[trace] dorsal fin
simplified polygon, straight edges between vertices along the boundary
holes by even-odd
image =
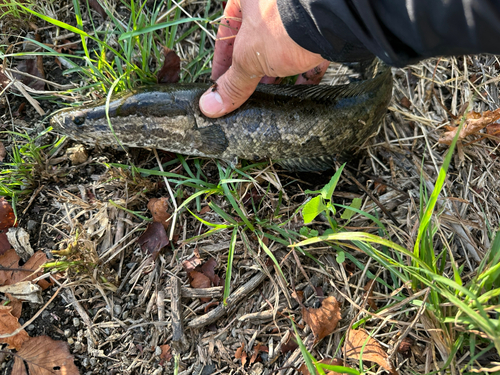
[[[341,98],[348,98],[371,92],[382,84],[390,73],[390,67],[383,67],[374,78],[348,84],[332,86],[326,85],[259,85],[256,91],[265,94],[273,95],[277,97],[288,98],[292,97],[304,100],[312,100],[316,102],[330,101]]]

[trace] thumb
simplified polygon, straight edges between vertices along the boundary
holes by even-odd
[[[261,78],[261,76],[251,75],[246,72],[236,68],[234,64],[217,80],[216,84],[206,91],[200,98],[200,109],[205,116],[213,118],[220,117],[237,109],[248,99],[255,90]]]

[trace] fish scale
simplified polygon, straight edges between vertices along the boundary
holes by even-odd
[[[120,143],[129,147],[153,147],[163,150],[189,155],[221,159],[233,164],[237,159],[260,160],[267,159],[278,163],[286,169],[301,171],[319,171],[331,168],[333,161],[351,153],[375,132],[388,107],[392,94],[392,75],[389,67],[377,63],[372,65],[368,73],[372,78],[350,84],[333,86],[323,85],[314,86],[296,85],[259,85],[249,100],[238,109],[218,119],[207,118],[201,112],[198,105],[200,96],[211,86],[207,84],[179,84],[148,86],[112,98],[109,108],[112,130],[108,124],[105,102],[57,111],[49,122],[59,132],[81,142],[106,146],[115,146]]]

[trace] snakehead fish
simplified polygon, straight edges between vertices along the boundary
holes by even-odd
[[[375,132],[388,106],[392,93],[392,75],[389,68],[380,64],[372,64],[370,79],[339,86],[271,85],[260,85],[248,101],[240,108],[218,119],[207,118],[199,111],[199,97],[209,88],[209,84],[175,84],[146,87],[112,98],[108,112],[112,126],[111,130],[106,115],[106,107],[104,103],[60,110],[52,117],[50,123],[57,131],[81,142],[106,146],[122,144],[131,147],[149,147],[189,155],[222,159],[234,164],[238,158],[252,160],[271,159],[287,169],[301,171],[318,171],[330,168],[335,159],[350,153]]]

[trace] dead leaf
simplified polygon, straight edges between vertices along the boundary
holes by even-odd
[[[194,288],[210,288],[211,286],[211,282],[210,280],[207,276],[200,272],[196,271],[191,271],[189,274],[190,281],[190,285]],[[212,299],[208,297],[204,298],[200,298],[201,301],[205,303],[210,301]]]
[[[494,123],[489,125],[486,127],[486,133],[491,136],[490,139],[496,143],[498,145],[500,142],[500,124],[498,123]]]
[[[398,353],[406,354],[410,351],[413,344],[414,344],[414,340],[413,339],[409,337],[405,337],[401,342],[398,347],[397,350]]]
[[[326,358],[319,361],[318,362],[326,365],[339,366],[344,366],[343,361],[343,360],[336,358],[330,359]],[[299,369],[300,372],[304,375],[310,375],[310,373],[305,363],[303,363]],[[342,374],[332,371],[328,371],[330,372],[326,372],[326,375],[342,375]]]
[[[10,270],[0,270],[0,285],[10,285],[15,284],[21,281],[30,281],[40,276],[42,272],[33,273],[38,270],[40,266],[47,262],[47,258],[43,251],[37,251],[23,266],[19,266],[20,257],[17,254],[13,248],[5,253],[0,258],[0,266],[12,269]],[[51,283],[45,280],[39,280],[38,285],[44,289],[48,288],[51,284]]]
[[[203,215],[211,211],[212,211],[210,207],[211,206],[205,205],[207,206],[202,207],[200,211],[199,210],[199,215]]]
[[[368,281],[364,288],[365,292],[367,292],[368,293],[367,302],[370,307],[375,311],[378,310],[378,307],[373,298],[373,289],[372,284],[373,284],[375,280],[373,278],[372,280]]]
[[[323,300],[321,307],[316,309],[312,308],[302,308],[302,313],[304,320],[310,327],[314,335],[316,343],[333,332],[341,318],[340,305],[334,296],[330,296]]]
[[[500,119],[500,108],[493,111],[486,111],[481,114],[477,112],[471,111],[466,116],[465,122],[459,135],[459,141],[470,135],[477,133],[481,130],[487,126]],[[439,142],[450,146],[458,130],[458,126],[447,126],[446,128],[448,131],[444,133],[440,139],[439,138]]]
[[[0,256],[12,248],[12,247],[8,240],[7,235],[7,230],[15,225],[15,215],[13,210],[11,206],[7,200],[3,196],[0,199]]]
[[[182,265],[186,273],[188,274],[192,271],[193,271],[202,264],[202,260],[200,259],[199,254],[194,254],[196,255],[182,262]]]
[[[0,306],[0,335],[9,334],[13,332],[22,326],[18,323],[18,318],[14,317],[11,313],[13,307],[7,306]],[[0,339],[0,343],[4,343],[8,344],[8,349],[13,349],[20,350],[22,346],[25,341],[29,340],[29,336],[24,329],[15,335],[10,337]]]
[[[389,358],[387,353],[383,346],[375,339],[369,336],[368,332],[363,329],[353,330],[351,328],[346,339],[345,350],[346,350],[345,357],[360,361],[360,355],[362,352],[362,360],[365,361],[375,362],[383,368],[392,374],[399,374],[389,361]]]
[[[166,233],[165,229],[161,223],[157,222],[152,222],[148,227],[144,233],[139,237],[137,241],[141,247],[141,249],[151,255],[155,260],[162,248],[163,248],[169,244],[169,240]]]
[[[0,230],[4,230],[14,226],[15,224],[15,215],[13,210],[11,206],[8,202],[4,197],[0,197]]]
[[[97,0],[89,0],[88,2],[89,6],[95,10],[103,19],[106,19],[107,15],[104,9],[99,3]]]
[[[157,76],[157,82],[161,84],[162,83],[177,83],[180,78],[180,59],[174,51],[166,47],[163,47],[164,61],[163,65]]]
[[[153,217],[153,221],[161,223],[164,227],[167,232],[171,224],[171,215],[168,211],[169,206],[167,198],[161,197],[163,198],[153,198],[149,201],[147,206]]]
[[[294,336],[292,335],[290,335],[286,343],[283,344],[280,349],[282,354],[285,354],[298,348],[298,345],[296,340]]]
[[[208,277],[215,287],[216,286],[220,286],[220,280],[219,276],[215,274],[215,269],[217,265],[217,261],[213,258],[211,258],[205,262],[201,267],[202,272]]]
[[[3,142],[0,141],[0,162],[1,162],[5,159],[6,155],[7,155],[5,146],[4,146]]]
[[[235,353],[235,358],[241,360],[242,366],[246,366],[245,365],[247,361],[247,354],[244,350],[244,347],[245,345],[243,341],[241,347],[238,348]]]
[[[43,70],[43,64],[40,64],[37,59],[25,59],[20,62],[17,66],[17,70],[27,73],[35,77],[45,78]],[[21,81],[25,85],[35,90],[41,91],[45,89],[45,84],[43,81],[24,75],[13,73],[14,77]]]
[[[31,338],[23,344],[21,348],[16,355],[14,365],[12,370],[12,374],[19,375],[28,375],[27,369],[29,374],[44,375],[52,375],[56,374],[67,375],[79,375],[79,371],[74,362],[73,356],[70,354],[67,342],[53,340],[47,336],[40,336]]]
[[[260,344],[261,343],[257,343],[253,348],[253,353],[249,363],[250,367],[253,363],[257,362],[261,362],[262,360],[259,355],[261,351],[262,352],[268,353],[269,351],[268,347]]]
[[[304,298],[304,291],[300,291],[301,290],[297,291],[293,291],[291,295],[300,305],[302,305]]]
[[[161,361],[164,362],[169,362],[172,358],[171,348],[170,345],[166,344],[160,346],[161,352],[160,356],[159,356]]]

